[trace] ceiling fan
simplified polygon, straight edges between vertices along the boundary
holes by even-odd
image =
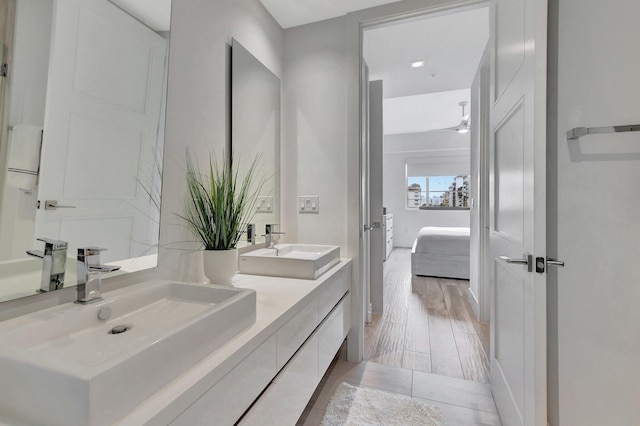
[[[430,131],[444,131],[448,130],[455,131],[462,134],[469,132],[470,128],[470,114],[465,114],[465,108],[469,103],[466,101],[462,101],[458,103],[462,108],[462,118],[460,124],[452,127],[439,129],[434,129]]]

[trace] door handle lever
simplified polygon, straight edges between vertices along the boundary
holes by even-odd
[[[506,263],[513,264],[518,264],[527,265],[528,263],[528,259],[513,259],[509,257],[505,256],[500,256],[500,259],[504,260]]]
[[[509,264],[513,264],[526,266],[529,273],[533,271],[533,255],[531,254],[525,254],[523,259],[513,259],[507,256],[499,256],[499,258]]]
[[[59,208],[76,208],[76,206],[66,205],[59,205],[57,201],[58,200],[45,200],[45,210],[55,210]]]

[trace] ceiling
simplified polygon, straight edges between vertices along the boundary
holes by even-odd
[[[392,25],[366,30],[364,36],[364,56],[369,68],[370,80],[384,80],[384,97],[389,98],[470,88],[489,36],[489,9],[484,7],[465,11],[404,21],[398,21]],[[410,63],[423,59],[426,63],[423,68],[411,69]]]
[[[385,135],[396,134],[416,133],[456,126],[460,124],[462,117],[462,109],[458,102],[465,101],[470,102],[470,89],[459,90],[384,99],[384,107],[383,126]],[[464,112],[469,113],[469,104]]]
[[[345,15],[350,12],[395,2],[400,0],[260,0],[261,2],[280,25],[283,29],[337,17]]]
[[[171,0],[109,0],[154,30],[159,32],[170,31]]]

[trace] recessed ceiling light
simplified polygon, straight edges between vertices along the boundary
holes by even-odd
[[[423,60],[421,61],[416,61],[411,63],[411,68],[414,69],[421,68],[425,66],[425,61]]]

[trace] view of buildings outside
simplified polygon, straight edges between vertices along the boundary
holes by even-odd
[[[470,175],[460,175],[458,176],[434,176],[408,177],[407,200],[407,207],[412,208],[443,207],[457,207],[464,208],[469,207]]]

